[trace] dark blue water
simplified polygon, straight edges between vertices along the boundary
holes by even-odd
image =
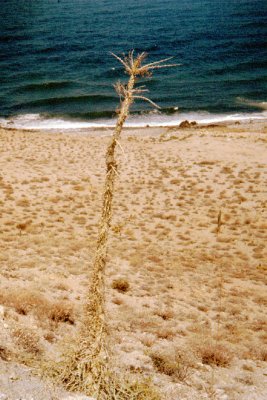
[[[127,79],[121,67],[109,52],[121,53],[134,49],[149,52],[149,62],[173,55],[176,63],[183,63],[179,68],[158,71],[145,82],[150,91],[150,97],[162,107],[161,114],[148,114],[152,107],[141,102],[134,105],[133,113],[146,114],[138,119],[170,121],[186,115],[198,116],[209,115],[231,116],[235,114],[259,116],[266,107],[266,83],[267,57],[266,46],[267,4],[266,0],[75,0],[1,0],[0,31],[0,117],[30,122],[49,118],[79,121],[97,121],[112,117],[119,101],[112,85],[119,79]]]

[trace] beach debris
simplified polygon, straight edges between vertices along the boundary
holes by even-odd
[[[221,209],[218,214],[217,221],[217,234],[219,233],[222,225],[222,214]]]

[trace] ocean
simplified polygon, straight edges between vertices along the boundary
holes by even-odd
[[[127,77],[117,60],[112,57],[110,51],[120,55],[134,48],[137,53],[144,51],[148,53],[148,61],[152,62],[167,57],[173,57],[173,62],[180,63],[179,67],[156,71],[152,77],[140,80],[150,91],[149,97],[162,108],[158,111],[145,102],[135,102],[128,124],[132,126],[159,125],[175,125],[185,119],[201,122],[228,121],[247,119],[267,119],[266,88],[267,53],[266,49],[267,25],[267,0],[69,0],[1,0],[0,29],[0,125],[24,128],[63,129],[113,125],[119,100],[113,86],[117,80],[125,81]]]

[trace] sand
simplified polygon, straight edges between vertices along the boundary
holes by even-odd
[[[267,127],[265,122],[254,122],[209,126],[134,129],[125,130],[118,152],[120,174],[117,181],[107,275],[107,309],[111,347],[114,351],[114,365],[119,370],[152,377],[165,399],[203,399],[208,398],[242,400],[263,399],[267,396],[266,373],[267,352],[266,347],[266,279],[267,259],[266,186],[267,182],[266,161]],[[47,132],[0,129],[1,156],[0,161],[0,306],[0,354],[2,373],[15,360],[26,363],[33,359],[37,362],[48,355],[53,358],[60,358],[58,344],[66,334],[68,338],[77,331],[81,317],[83,300],[88,283],[95,244],[105,169],[104,156],[110,130],[96,130],[76,132]],[[117,279],[126,280],[130,288],[124,292],[118,290]],[[9,389],[8,398],[16,400],[15,379]]]

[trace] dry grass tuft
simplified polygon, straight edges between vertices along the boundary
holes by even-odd
[[[191,376],[192,372],[192,364],[186,359],[185,355],[176,351],[173,353],[164,352],[164,350],[160,351],[161,350],[151,351],[150,356],[154,366],[158,372],[170,376],[175,380],[183,382],[187,380]]]
[[[11,357],[11,355],[12,355],[10,351],[6,346],[0,345],[0,359],[1,359],[5,361],[9,361]]]
[[[72,324],[74,324],[74,318],[73,309],[71,305],[65,302],[64,303],[63,301],[52,304],[48,314],[49,319],[50,319],[55,322],[66,322]]]
[[[123,279],[117,279],[112,282],[112,288],[118,290],[120,292],[127,292],[129,290],[130,286],[129,282],[127,280]]]
[[[15,328],[12,330],[12,335],[18,345],[27,353],[29,353],[33,355],[38,355],[42,353],[43,351],[42,346],[41,348],[39,337],[36,332],[35,332],[31,329],[24,326],[20,326]]]
[[[5,306],[14,308],[17,313],[22,315],[26,315],[33,310],[43,308],[45,301],[44,297],[38,293],[34,291],[23,289],[17,289],[15,293],[11,290],[3,290],[0,294],[0,303]]]
[[[74,313],[72,305],[66,302],[60,301],[51,302],[42,295],[35,291],[28,289],[17,289],[16,293],[13,291],[7,290],[3,290],[0,295],[0,304],[4,305],[11,308],[15,309],[16,312],[21,315],[27,315],[32,312],[39,320],[48,319],[56,323],[61,322],[66,322],[74,325]]]
[[[224,345],[215,343],[207,343],[202,345],[199,349],[199,354],[203,363],[203,364],[220,366],[221,367],[225,367],[229,366],[233,358],[233,355]]]

